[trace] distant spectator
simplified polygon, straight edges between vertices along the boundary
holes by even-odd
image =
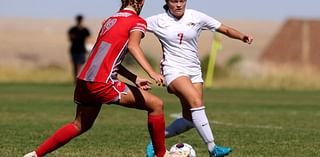
[[[83,21],[84,17],[81,15],[77,15],[75,19],[76,21],[76,25],[71,27],[68,32],[68,36],[70,40],[71,44],[70,49],[70,54],[72,62],[74,80],[76,80],[76,77],[79,71],[85,62],[86,60],[86,55],[87,51],[86,47],[86,43],[90,35],[90,32],[88,28],[87,28],[83,25]]]

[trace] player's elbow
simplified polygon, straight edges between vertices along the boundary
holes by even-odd
[[[139,45],[134,44],[130,44],[129,42],[128,47],[128,51],[131,53],[135,52],[139,49]]]
[[[129,52],[133,51],[134,50],[134,46],[132,44],[128,44],[128,48],[127,46]]]

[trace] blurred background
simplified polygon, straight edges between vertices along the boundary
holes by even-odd
[[[213,82],[209,87],[270,88],[293,89],[320,89],[320,14],[319,10],[320,2],[315,0],[295,1],[286,0],[278,1],[274,0],[264,1],[249,0],[243,1],[235,1],[189,0],[187,7],[204,12],[225,24],[234,27],[242,32],[254,35],[254,41],[252,45],[247,45],[223,36],[218,36],[222,46],[217,52],[214,71]],[[37,0],[20,1],[16,0],[0,0],[0,82],[73,82],[72,71],[69,53],[69,42],[67,34],[69,28],[75,24],[74,17],[79,14],[84,15],[84,23],[91,32],[90,42],[94,42],[102,20],[111,15],[120,8],[120,0],[97,1],[71,0],[66,1],[60,0],[51,1]],[[162,55],[159,42],[152,34],[148,33],[142,42],[142,46],[148,58],[157,70]],[[205,30],[200,37],[200,53],[204,74],[206,74],[214,34]],[[163,12],[162,7],[165,1],[146,0],[141,16],[146,17]],[[145,74],[129,59],[125,62],[133,69],[143,75]]]

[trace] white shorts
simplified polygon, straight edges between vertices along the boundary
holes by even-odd
[[[204,82],[202,77],[202,73],[201,70],[200,70],[196,72],[192,72],[192,73],[186,69],[185,70],[177,69],[170,68],[170,70],[165,70],[165,67],[163,73],[163,74],[165,78],[166,84],[166,86],[170,86],[168,85],[174,80],[181,76],[185,76],[189,77],[192,83],[202,83]]]

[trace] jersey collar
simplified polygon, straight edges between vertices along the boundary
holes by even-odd
[[[122,12],[128,12],[133,14],[137,14],[135,10],[130,8],[125,8],[119,11]]]

